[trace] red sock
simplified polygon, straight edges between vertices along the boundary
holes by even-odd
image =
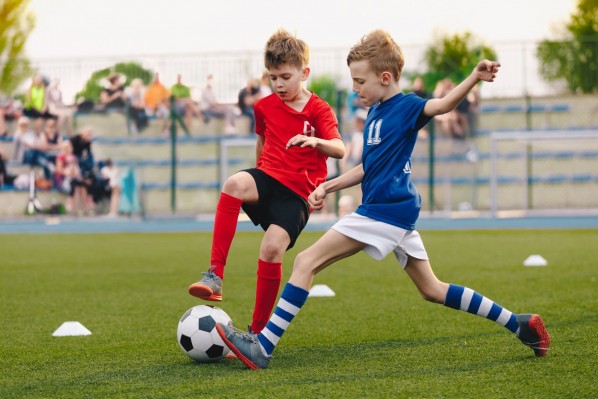
[[[236,231],[237,223],[242,203],[241,199],[234,197],[222,192],[219,199],[216,210],[212,242],[211,259],[211,266],[215,266],[214,273],[222,279],[224,276],[224,269],[230,247]]]
[[[268,322],[276,301],[278,294],[282,277],[282,262],[270,263],[259,259],[258,262],[256,295],[256,299],[251,328],[253,332],[258,333],[265,327]]]

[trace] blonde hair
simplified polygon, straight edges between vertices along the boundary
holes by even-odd
[[[386,31],[378,29],[371,32],[362,37],[360,41],[351,48],[347,57],[347,66],[353,62],[365,60],[369,62],[370,68],[374,73],[379,74],[385,71],[390,72],[395,80],[399,81],[404,64],[404,59],[401,48],[399,46]]]
[[[270,37],[265,46],[264,61],[266,68],[277,67],[284,64],[289,64],[300,69],[306,67],[309,63],[309,47],[304,41],[291,34],[284,29],[280,28]]]

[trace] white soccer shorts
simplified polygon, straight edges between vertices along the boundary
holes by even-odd
[[[382,260],[392,251],[399,263],[404,269],[407,265],[407,255],[418,259],[427,260],[429,259],[420,235],[416,230],[408,230],[369,218],[356,213],[352,213],[343,217],[336,223],[331,228],[344,235],[367,245],[363,251],[376,260]]]

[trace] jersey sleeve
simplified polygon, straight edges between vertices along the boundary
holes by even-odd
[[[412,93],[411,93],[405,97],[408,105],[407,106],[408,120],[413,121],[413,125],[412,128],[416,131],[418,131],[424,127],[431,119],[431,117],[424,115],[423,112],[425,105],[428,100],[420,97]]]
[[[323,139],[328,140],[337,139],[341,139],[341,136],[338,130],[338,121],[331,107],[323,100],[318,102],[316,110],[317,114],[316,131],[316,136]]]

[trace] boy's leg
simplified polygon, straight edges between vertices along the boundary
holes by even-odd
[[[290,238],[286,230],[276,225],[270,225],[267,230],[262,241],[260,249],[260,256],[258,263],[255,307],[251,327],[252,332],[257,333],[261,332],[267,323],[274,307],[279,290],[282,277],[282,259],[287,248],[290,242]]]
[[[214,268],[214,274],[221,278],[224,278],[224,269],[231,244],[235,234],[240,211],[243,201],[239,198],[222,192],[218,201],[215,215],[212,242],[210,265]]]
[[[261,259],[258,259],[257,279],[255,304],[252,321],[250,327],[252,332],[257,333],[261,332],[267,323],[273,309],[280,287],[282,276],[282,262],[267,262]]]
[[[212,241],[210,268],[208,272],[204,273],[204,278],[200,281],[191,285],[189,289],[189,294],[203,299],[220,301],[222,299],[221,292],[222,279],[224,278],[224,270],[230,247],[236,231],[237,223],[241,207],[244,201],[253,202],[258,200],[257,188],[251,175],[245,172],[238,172],[226,181],[217,204]]]
[[[273,351],[279,340],[306,301],[315,274],[334,262],[357,253],[365,247],[363,243],[356,241],[341,234],[334,230],[328,230],[318,241],[296,257],[291,278],[284,288],[279,301],[265,328],[258,334],[241,333],[224,324],[217,324],[217,331],[227,345],[237,356],[242,362],[252,369],[265,368],[268,364]]]
[[[532,348],[536,356],[546,356],[550,340],[544,324],[538,315],[517,315],[486,297],[469,288],[439,281],[434,274],[428,260],[422,260],[409,257],[405,270],[417,287],[424,299],[437,303],[441,303],[450,308],[467,312],[493,321],[503,326],[513,333],[526,345]]]

